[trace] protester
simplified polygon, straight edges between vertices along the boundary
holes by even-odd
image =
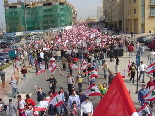
[[[150,77],[150,80],[147,84],[146,88],[149,89],[152,87],[150,86],[155,86],[155,80],[153,80],[153,77]]]
[[[49,81],[49,87],[51,91],[51,92],[55,93],[56,85],[57,82],[54,76],[52,74],[51,76],[48,80],[45,76],[45,80],[48,81]]]
[[[28,95],[27,93],[25,101],[26,105],[25,104],[26,109],[29,109],[28,105],[29,106],[31,104],[33,108],[36,104],[35,102],[32,98],[31,100],[29,93]]]
[[[119,58],[117,57],[115,58],[116,60],[115,70],[116,74],[119,72]]]
[[[128,46],[129,58],[132,56],[133,56],[134,48],[131,44]]]
[[[76,101],[77,108],[78,106],[80,109],[80,101],[79,97],[76,93],[76,91],[74,91],[73,90],[72,95],[69,96],[68,103],[67,107],[70,109],[73,102]]]
[[[18,82],[15,78],[14,80],[14,77],[11,77],[11,79],[10,83],[9,83],[12,89],[12,97],[15,98],[16,98],[16,94],[19,94],[18,89]]]
[[[82,102],[81,107],[81,116],[92,116],[93,114],[93,105],[91,101],[89,101],[89,97],[86,97],[84,102]]]
[[[24,66],[21,68],[21,72],[23,76],[24,82],[26,80],[26,76],[27,70],[26,66]]]
[[[16,105],[12,103],[12,99],[9,99],[9,116],[17,116],[17,108],[14,106]]]
[[[46,94],[42,91],[42,88],[38,88],[38,90],[36,84],[35,87],[37,94],[37,101],[39,102],[45,99],[46,98]]]
[[[7,116],[7,111],[6,113],[7,109],[7,105],[3,102],[1,98],[0,99],[0,116]]]
[[[143,61],[140,62],[139,71],[140,69],[140,74],[138,80],[140,80],[141,76],[142,74],[143,76],[142,83],[145,83],[144,79],[145,75],[145,70],[148,66],[143,63]]]
[[[99,89],[102,95],[105,95],[108,90],[107,85],[105,82],[102,86],[100,83],[100,80],[99,83]]]
[[[24,102],[26,101],[22,99],[20,94],[19,96],[18,94],[17,98],[18,102],[18,108],[19,116],[24,116],[25,105],[26,103]]]
[[[134,85],[134,81],[136,69],[135,63],[131,63],[133,64],[130,66],[130,75],[131,73],[130,81],[132,81]]]
[[[82,86],[83,78],[82,74],[79,72],[76,79],[76,82],[78,82],[79,91],[82,90]]]
[[[83,94],[82,90],[79,91],[79,95],[80,103],[81,103],[85,101],[86,95]]]
[[[0,68],[0,73],[2,84],[2,88],[6,87],[5,86],[5,72],[1,69]]]
[[[73,116],[80,116],[80,112],[81,114],[80,110],[80,109],[81,108],[77,107],[76,101],[75,100],[72,104],[72,106],[70,110],[70,115]]]
[[[153,49],[152,49],[149,55],[148,54],[148,59],[150,62],[150,64],[154,63],[155,53]]]
[[[106,61],[107,60],[103,60],[104,64],[103,62],[103,66],[102,69],[104,74],[104,78],[106,81],[107,77],[107,73],[108,67]]]
[[[141,88],[138,92],[138,99],[141,104],[142,107],[145,101],[145,99],[143,97],[150,92],[148,91],[150,90],[146,89],[146,85],[144,83],[142,86],[142,90]]]

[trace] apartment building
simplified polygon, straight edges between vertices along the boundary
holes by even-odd
[[[123,31],[129,33],[131,32],[136,33],[144,33],[155,32],[155,0],[104,0],[103,4],[104,10],[105,20],[108,24],[113,26],[113,27],[117,28],[121,31]]]

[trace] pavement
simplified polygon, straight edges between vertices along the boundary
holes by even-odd
[[[21,94],[23,99],[27,93],[31,94],[32,99],[36,100],[37,97],[34,86],[35,84],[39,87],[43,88],[44,93],[48,93],[49,89],[49,83],[45,81],[45,77],[49,78],[51,74],[54,75],[58,83],[57,84],[56,90],[58,91],[60,87],[63,87],[67,92],[67,81],[66,77],[62,76],[59,71],[60,70],[56,70],[56,71],[51,73],[51,72],[47,70],[46,73],[38,75],[35,75],[35,68],[30,68],[30,72],[26,75],[27,77],[26,81],[20,80],[18,90],[19,88],[19,94]],[[8,81],[6,84],[7,87],[4,89],[0,87],[0,97],[3,98],[3,101],[8,104],[8,99],[12,98],[11,97],[11,91],[8,83],[10,80],[11,75],[15,72],[14,71],[12,65],[3,71],[7,72],[6,76],[6,80]],[[130,95],[134,103],[136,108],[138,109],[140,108],[140,104],[138,101],[138,96],[139,95],[135,94],[136,90],[136,80],[137,74],[135,77],[135,84],[132,84],[129,80],[129,79],[126,74],[126,78],[124,80],[127,88],[130,92]],[[119,58],[120,59],[120,63],[119,67],[121,73],[124,69],[127,70],[128,60],[130,60],[134,62],[136,61],[135,55],[136,53],[133,54],[133,57],[129,58],[128,53],[127,54],[124,50],[124,56]],[[150,52],[146,45],[146,50],[143,57],[141,57],[141,60],[144,61],[144,64],[149,65],[147,58]],[[101,83],[107,83],[107,82],[105,79],[104,81],[102,67],[100,67],[99,72],[99,79]],[[93,96],[89,99],[94,103],[94,109],[99,102],[100,100],[100,98],[99,96],[93,97]],[[115,62],[110,62],[110,59],[104,59],[107,61],[109,69],[115,71]],[[89,87],[87,78],[84,78],[83,89],[83,91],[87,89]],[[68,71],[63,71],[61,62],[59,63],[57,63],[59,67],[62,71],[63,73],[67,74],[69,73],[69,69],[66,70]],[[78,72],[79,71],[75,70],[73,72],[73,77],[77,77],[76,76]],[[149,76],[148,78],[146,74],[145,77],[145,82],[148,82],[149,80]],[[139,83],[138,88],[138,89],[142,89],[141,88],[142,83]],[[19,78],[22,78],[22,76],[19,72]],[[16,103],[17,100],[15,99],[12,100]],[[77,83],[75,87],[76,88],[78,88]],[[96,80],[96,85],[98,85],[98,83]],[[155,116],[155,111],[153,110],[154,111],[153,114]],[[139,36],[141,35],[136,35]]]

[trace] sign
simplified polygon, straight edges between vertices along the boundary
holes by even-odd
[[[136,54],[136,65],[139,66],[140,66],[140,55],[138,54]]]

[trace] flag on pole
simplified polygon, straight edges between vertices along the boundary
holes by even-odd
[[[50,103],[51,104],[57,107],[63,104],[63,102],[59,94],[56,92],[56,94],[55,92],[51,98]]]
[[[139,110],[138,113],[139,116],[151,116],[151,114],[148,107],[147,107],[145,103]]]
[[[97,86],[94,84],[92,84],[83,94],[87,95],[88,96],[102,96],[102,95],[99,90]]]
[[[40,70],[35,74],[38,75],[45,72],[45,64],[44,63],[40,65]]]
[[[129,92],[126,87],[124,83],[124,79],[123,81],[121,74],[120,76],[120,73],[118,73],[113,80],[113,81],[109,88],[107,92],[100,101],[93,114],[93,116],[139,116],[138,113],[137,113],[134,105],[129,94]]]
[[[57,68],[57,66],[55,62],[52,62],[50,68],[49,66],[49,71],[52,72]]]
[[[146,72],[149,74],[155,72],[155,61],[154,63],[148,66]]]
[[[48,98],[44,100],[39,102],[38,103],[35,107],[34,105],[34,111],[44,111],[48,108],[47,107],[50,100],[50,98]]]
[[[142,97],[148,101],[154,101],[155,99],[155,88],[153,89],[149,92],[149,93]]]
[[[78,70],[79,69],[76,65],[76,64],[71,63],[70,66],[72,69]]]

